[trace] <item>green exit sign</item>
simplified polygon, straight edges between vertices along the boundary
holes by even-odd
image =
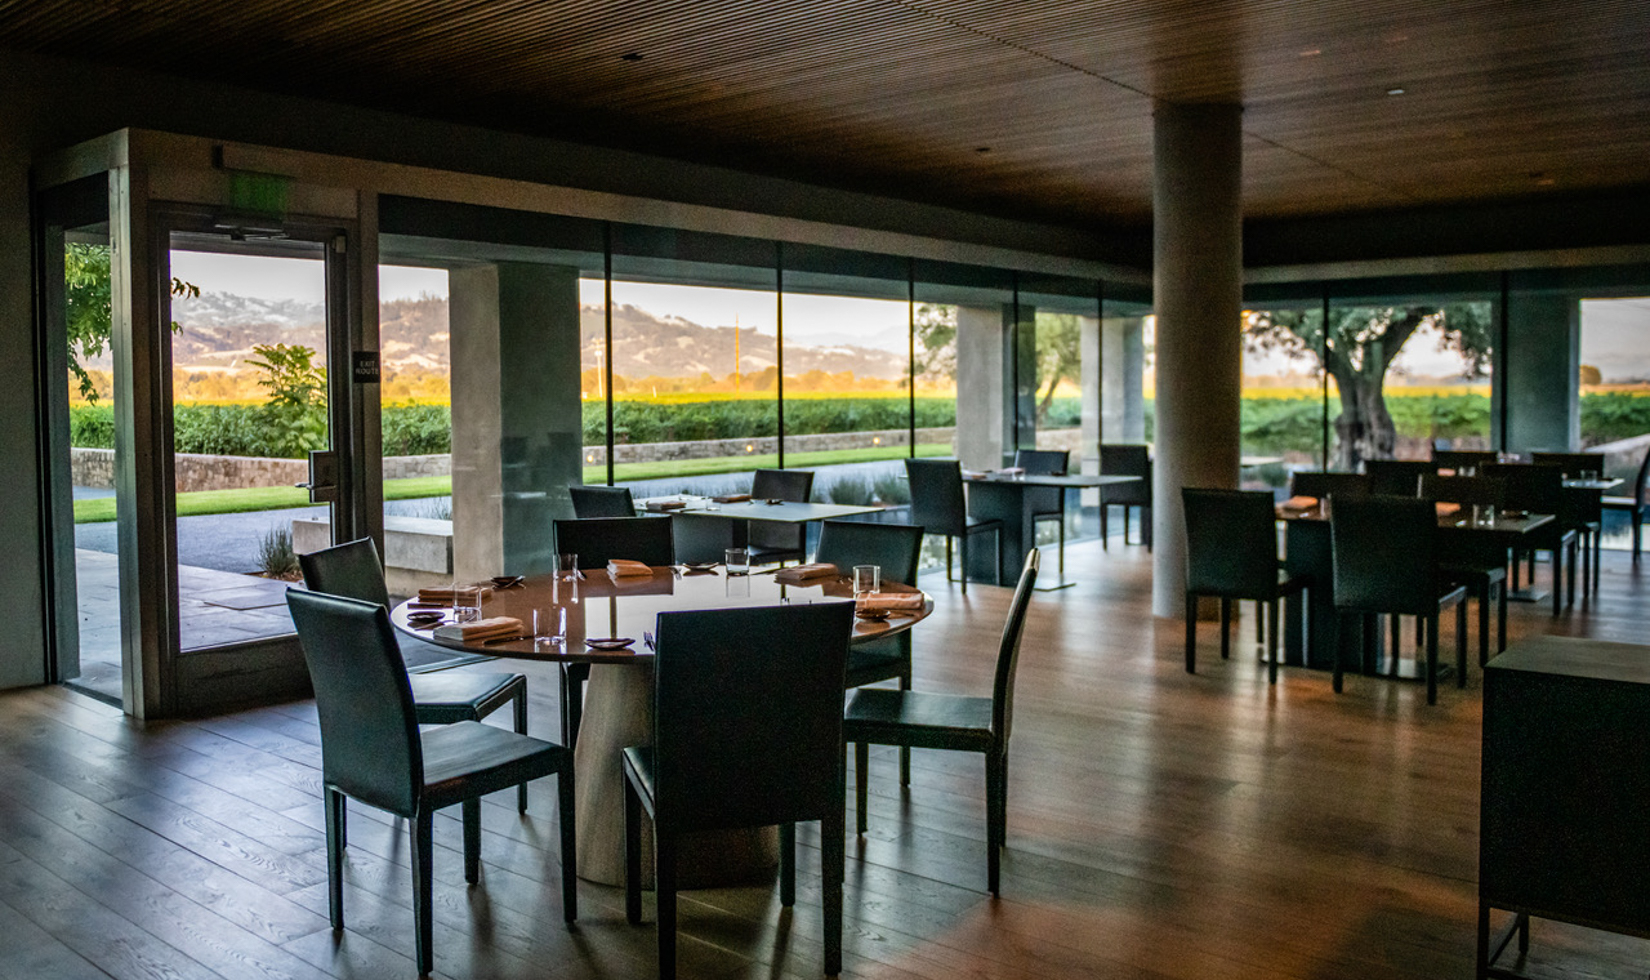
[[[229,176],[229,207],[236,213],[284,218],[287,214],[292,178],[281,175],[236,171],[230,171]]]

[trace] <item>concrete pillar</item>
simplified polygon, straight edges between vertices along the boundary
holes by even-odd
[[[1508,299],[1508,337],[1501,376],[1493,379],[1502,397],[1507,399],[1506,448],[1510,451],[1575,451],[1580,445],[1579,388],[1580,344],[1580,298],[1564,294],[1510,292]]]
[[[1013,390],[1009,382],[1012,361],[1006,339],[1012,336],[1013,309],[1011,303],[1000,306],[972,307],[958,306],[957,311],[957,432],[956,437],[957,455],[967,469],[988,469],[1002,467],[1005,449],[1011,453],[1014,445],[1014,415],[1007,393]]]
[[[454,575],[464,581],[500,574],[534,574],[551,569],[554,519],[573,516],[565,487],[582,481],[582,426],[579,386],[578,269],[522,263],[502,263],[454,270],[449,277],[452,378]]]
[[[1098,452],[1103,422],[1103,373],[1101,320],[1097,317],[1080,316],[1078,320],[1079,328],[1079,378],[1081,390],[1080,412],[1081,438],[1079,451],[1074,454],[1073,464],[1077,472],[1098,473]],[[1084,491],[1083,498],[1085,506],[1097,504],[1098,495],[1092,491]]]
[[[1155,426],[1153,611],[1156,616],[1179,617],[1184,614],[1185,541],[1180,491],[1183,486],[1237,487],[1240,455],[1241,333],[1238,327],[1242,306],[1241,107],[1234,105],[1158,105],[1154,117],[1154,303],[1156,315],[1156,421]]]
[[[1100,343],[1103,378],[1101,388],[1101,433],[1103,441],[1114,443],[1139,443],[1145,441],[1144,416],[1144,318],[1136,316],[1108,317],[1102,321]]]

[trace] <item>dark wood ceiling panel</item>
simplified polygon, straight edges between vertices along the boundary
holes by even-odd
[[[415,0],[0,0],[0,46],[137,66],[360,105],[630,148],[982,210],[1079,223],[1141,224],[1150,214],[1151,110],[1154,101],[1241,101],[1246,111],[1245,208],[1255,217],[1321,214],[1650,184],[1650,2],[1628,0],[947,0]]]

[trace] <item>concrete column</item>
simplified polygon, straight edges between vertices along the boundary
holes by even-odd
[[[1241,331],[1237,328],[1242,307],[1241,106],[1232,105],[1159,105],[1154,115],[1154,302],[1156,317],[1156,422],[1155,427],[1153,612],[1160,617],[1181,617],[1184,613],[1185,542],[1180,492],[1182,486],[1237,487],[1239,471],[1241,372]]]
[[[1005,449],[1013,451],[1013,414],[1008,398],[1011,361],[1006,340],[1012,335],[1012,305],[957,308],[957,455],[967,469],[985,469],[1002,467]]]
[[[1103,373],[1101,320],[1097,317],[1080,316],[1078,319],[1081,399],[1080,408],[1081,442],[1072,464],[1081,472],[1098,472],[1098,451],[1103,421]],[[1083,497],[1085,505],[1097,503],[1098,495],[1091,491],[1085,491]]]
[[[449,277],[452,378],[454,572],[457,579],[477,579],[502,573],[533,574],[551,569],[554,519],[573,516],[565,488],[582,480],[582,427],[579,391],[578,270],[517,262],[454,270]]]
[[[1101,427],[1103,441],[1113,443],[1137,443],[1145,441],[1143,376],[1144,372],[1144,318],[1136,316],[1106,318],[1102,321],[1100,344],[1103,375],[1101,390]]]
[[[1507,403],[1506,448],[1510,451],[1575,451],[1580,445],[1579,391],[1580,341],[1580,298],[1564,294],[1512,292],[1508,298],[1508,340],[1503,359],[1503,376],[1493,379]]]

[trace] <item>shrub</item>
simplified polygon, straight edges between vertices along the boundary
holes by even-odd
[[[382,408],[382,451],[384,456],[405,456],[449,453],[451,449],[451,418],[450,407],[446,405],[417,404],[409,402],[387,405]]]
[[[299,571],[299,561],[293,549],[290,528],[282,523],[271,526],[260,538],[257,554],[258,571],[271,578],[282,578],[296,575]]]

